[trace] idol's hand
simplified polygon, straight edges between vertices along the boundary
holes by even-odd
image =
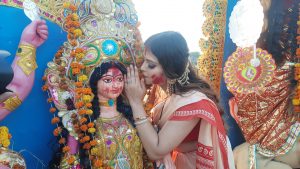
[[[21,38],[20,43],[25,44],[30,44],[36,47],[38,47],[43,44],[48,37],[48,28],[45,21],[43,20],[36,20],[32,22],[23,30],[23,32]]]
[[[144,79],[142,79],[140,80],[137,67],[131,65],[131,66],[127,68],[127,74],[125,77],[125,89],[126,95],[130,103],[140,103],[144,97],[146,92],[146,88],[145,86]]]

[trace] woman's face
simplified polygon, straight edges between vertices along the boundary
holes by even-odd
[[[98,94],[98,98],[101,100],[115,99],[122,93],[124,85],[124,77],[121,71],[117,68],[114,67],[107,70],[109,71],[103,75],[101,79],[97,82]]]
[[[146,50],[145,55],[144,61],[141,67],[142,73],[143,73],[146,85],[150,85],[154,84],[161,85],[165,85],[167,81],[162,67],[159,63],[158,60],[155,55],[154,56],[150,50]]]

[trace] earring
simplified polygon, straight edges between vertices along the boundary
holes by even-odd
[[[168,79],[167,82],[167,93],[169,96],[173,94],[174,92],[175,94],[175,87],[176,79]]]

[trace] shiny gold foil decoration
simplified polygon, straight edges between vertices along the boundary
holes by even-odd
[[[200,38],[199,45],[201,49],[202,53],[198,60],[198,65],[199,69],[198,73],[206,79],[219,94],[220,84],[222,73],[222,68],[224,49],[224,44],[226,25],[227,0],[206,0],[203,5],[203,12],[206,19],[203,24],[202,29],[203,33],[206,38]]]

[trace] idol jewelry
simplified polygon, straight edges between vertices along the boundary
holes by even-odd
[[[20,57],[18,61],[17,62],[18,65],[27,76],[29,75],[38,67],[36,61],[36,48],[34,46],[27,44],[20,44],[16,55]]]

